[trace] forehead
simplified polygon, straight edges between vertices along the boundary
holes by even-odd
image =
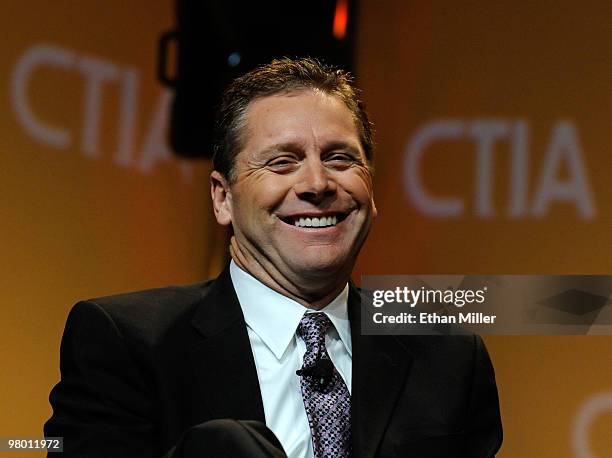
[[[359,134],[354,116],[342,100],[338,97],[313,89],[306,89],[292,92],[272,95],[255,100],[247,107],[243,127],[243,150],[253,152],[276,143],[294,143],[305,147],[314,146],[320,146],[330,142],[345,142],[362,151],[359,139]]]

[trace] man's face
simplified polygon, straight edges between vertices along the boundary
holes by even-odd
[[[350,271],[376,214],[373,198],[372,179],[354,120],[348,108],[339,98],[313,90],[302,91],[270,96],[252,102],[247,110],[243,132],[243,148],[236,157],[234,182],[228,186],[221,212],[216,212],[218,221],[223,224],[231,221],[237,245],[272,276],[280,275],[289,280],[318,277]]]

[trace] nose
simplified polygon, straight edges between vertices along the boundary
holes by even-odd
[[[318,203],[326,198],[335,194],[337,189],[337,185],[329,170],[327,170],[321,161],[313,161],[309,163],[306,160],[300,171],[297,182],[294,187],[295,191],[299,198],[315,203]]]

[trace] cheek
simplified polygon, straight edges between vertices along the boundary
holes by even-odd
[[[268,172],[260,179],[257,187],[252,189],[252,190],[258,201],[264,208],[272,208],[276,207],[285,201],[292,192],[295,182],[295,178],[292,174],[281,175],[270,172]]]
[[[344,190],[351,195],[353,199],[363,205],[371,203],[373,204],[373,183],[371,173],[366,169],[360,167],[351,171],[352,173],[343,177],[343,178],[340,182]]]
[[[262,219],[267,214],[274,211],[284,200],[288,192],[288,188],[284,180],[280,180],[277,176],[273,179],[267,179],[263,176],[252,182],[247,186],[241,186],[234,199],[234,206],[236,213],[248,218]]]

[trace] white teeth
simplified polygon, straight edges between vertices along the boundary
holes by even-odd
[[[307,218],[301,217],[295,220],[294,225],[298,227],[324,227],[335,226],[338,220],[336,216],[331,216],[327,217],[316,218],[316,217],[311,218]]]

